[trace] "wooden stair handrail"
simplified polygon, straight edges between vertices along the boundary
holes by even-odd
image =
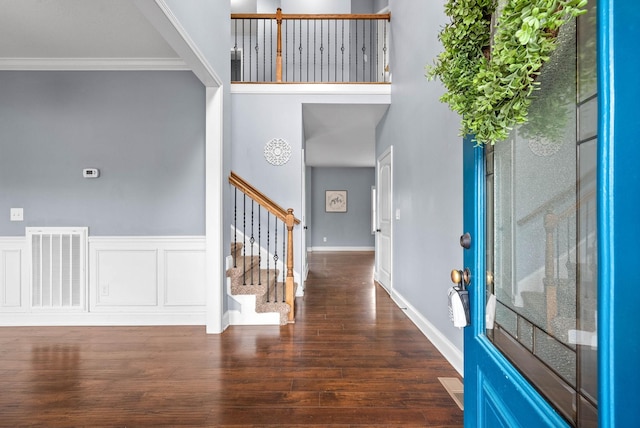
[[[254,187],[245,180],[232,171],[229,177],[229,182],[234,186],[253,199],[270,212],[281,220],[286,223],[289,212],[276,203]],[[300,224],[300,220],[294,217],[293,218],[293,223]]]
[[[381,19],[390,21],[391,17],[391,13],[379,14],[286,14],[280,13],[280,19],[287,20],[297,19],[300,20],[312,20],[316,19],[321,20],[379,20]],[[231,14],[231,19],[271,19],[275,20],[279,18],[277,13],[272,14],[256,13],[237,13],[235,14]]]

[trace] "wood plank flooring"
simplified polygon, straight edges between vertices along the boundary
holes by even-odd
[[[440,383],[437,377],[459,377],[456,372],[392,301],[387,293],[372,281],[373,253],[312,253],[305,297],[297,299],[297,323],[284,326],[232,326],[220,335],[206,335],[203,327],[0,327],[0,426],[93,427],[181,426],[234,427],[462,427],[462,413]]]

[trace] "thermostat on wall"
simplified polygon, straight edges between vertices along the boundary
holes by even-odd
[[[83,169],[83,177],[86,178],[95,178],[99,177],[99,170],[95,168],[87,168]]]

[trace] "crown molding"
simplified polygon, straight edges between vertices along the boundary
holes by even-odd
[[[48,71],[59,70],[112,70],[116,71],[137,70],[191,70],[182,59],[178,58],[0,58],[0,70]]]

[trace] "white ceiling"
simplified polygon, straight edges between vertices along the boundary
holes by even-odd
[[[306,143],[305,155],[307,165],[317,167],[374,167],[376,162],[375,149],[375,134],[376,126],[388,108],[388,104],[304,104],[303,109],[303,120]]]
[[[172,64],[184,64],[175,52],[135,5],[133,0],[0,0],[0,69],[24,69],[35,68],[46,69],[48,64],[53,68],[67,60],[71,65],[98,59],[126,63],[133,61],[141,61]]]
[[[136,6],[134,0],[0,0],[0,70],[119,69],[186,69],[186,64],[170,46]],[[303,108],[303,120],[306,143],[305,157],[308,165],[328,167],[375,166],[375,128],[388,106],[384,105],[332,104],[305,104]],[[253,6],[254,0],[246,0]]]

